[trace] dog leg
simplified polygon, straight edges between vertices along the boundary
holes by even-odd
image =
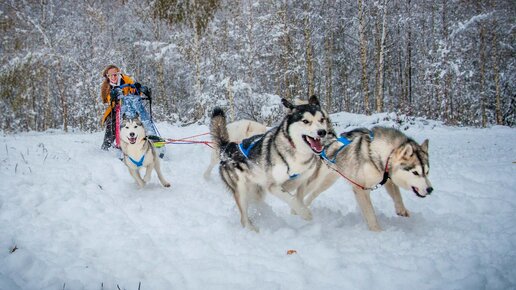
[[[142,188],[144,187],[146,183],[141,177],[138,169],[132,169],[128,168],[129,171],[131,175],[135,180],[140,188]]]
[[[147,184],[149,182],[151,177],[151,173],[153,169],[150,165],[146,167],[146,171],[143,179]]]
[[[303,201],[307,192],[307,184],[305,183],[298,187],[296,191],[295,196],[299,203],[303,203]],[[297,215],[297,212],[293,209],[291,207],[291,214],[293,215]]]
[[[317,198],[320,194],[328,189],[335,183],[338,178],[338,177],[335,173],[330,173],[320,185],[314,190],[305,196],[304,203],[307,207],[310,206],[314,199]]]
[[[163,176],[160,167],[160,163],[158,158],[155,158],[154,169],[155,170],[157,174],[161,184],[165,187],[170,187],[171,185]],[[152,169],[148,170],[151,172],[152,172]]]
[[[211,158],[210,163],[204,173],[204,178],[207,180],[209,180],[211,175],[211,172],[213,168],[218,162],[218,150],[214,149],[211,153]]]
[[[293,210],[305,220],[309,221],[313,218],[311,212],[296,195],[293,195],[283,190],[281,187],[277,186],[272,186],[269,190],[272,194],[279,198],[288,204],[292,210]]]
[[[353,187],[353,190],[355,194],[355,197],[365,219],[369,229],[372,231],[381,231],[381,228],[378,223],[375,214],[371,201],[370,196],[370,190],[364,190]]]
[[[393,200],[395,205],[395,208],[397,215],[405,217],[409,217],[410,216],[409,211],[405,208],[400,192],[399,187],[396,185],[389,179],[387,183],[385,185],[387,191]]]
[[[234,191],[233,194],[234,197],[239,210],[241,215],[241,223],[243,227],[248,229],[252,231],[259,232],[259,230],[253,225],[249,219],[248,214],[248,203],[247,196],[245,192],[246,191]],[[238,190],[244,189],[242,188],[238,188]]]

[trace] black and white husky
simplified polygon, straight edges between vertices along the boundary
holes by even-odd
[[[161,183],[165,187],[170,187],[170,184],[162,175],[160,167],[160,160],[153,146],[149,140],[147,140],[145,130],[143,125],[139,118],[128,119],[124,118],[121,123],[120,135],[121,147],[124,157],[123,162],[127,167],[131,175],[136,181],[140,188],[144,186],[150,179],[153,168],[156,172]],[[146,172],[144,178],[140,177],[139,169],[144,167],[146,168]]]
[[[257,228],[250,222],[248,214],[248,205],[251,200],[261,200],[265,192],[269,192],[287,203],[293,211],[306,220],[310,220],[312,216],[310,211],[301,201],[288,192],[296,189],[296,186],[312,175],[319,158],[317,154],[323,150],[321,139],[326,137],[331,128],[331,124],[326,113],[321,108],[317,97],[312,96],[307,104],[295,105],[283,98],[282,103],[287,109],[287,115],[277,127],[271,129],[262,135],[257,135],[244,140],[239,144],[229,141],[224,112],[219,107],[214,110],[211,122],[210,129],[215,145],[220,149],[221,159],[219,170],[223,180],[232,192],[241,215],[241,223],[243,227],[257,231]]]

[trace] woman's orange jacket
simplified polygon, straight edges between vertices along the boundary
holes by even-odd
[[[106,103],[110,105],[106,108],[106,109],[101,120],[101,125],[103,125],[106,119],[112,111],[115,105],[114,101],[112,104],[110,94],[111,88],[111,84],[110,86],[109,81],[105,80],[101,87],[101,96],[103,103]],[[133,79],[127,75],[123,74],[121,74],[121,78],[120,85],[127,84],[133,84],[135,83]],[[129,86],[122,88],[123,95],[135,94],[136,93],[136,89]]]

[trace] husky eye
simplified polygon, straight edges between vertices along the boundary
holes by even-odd
[[[305,119],[306,120],[302,120],[303,123],[305,124],[309,124],[309,121]]]
[[[135,125],[134,128],[137,128],[139,126]]]
[[[326,118],[322,117],[324,118],[321,118],[320,123],[322,123],[326,121]]]
[[[417,171],[413,171],[412,173],[417,176],[419,176],[419,173]]]

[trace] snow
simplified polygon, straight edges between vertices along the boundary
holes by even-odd
[[[291,215],[287,205],[273,197],[268,197],[265,204],[254,207],[254,219],[261,233],[250,232],[240,226],[238,209],[214,169],[211,181],[204,181],[202,174],[209,162],[210,148],[203,145],[168,145],[166,158],[162,163],[162,171],[173,187],[167,189],[160,185],[154,172],[150,183],[140,191],[115,152],[100,151],[103,132],[94,133],[50,131],[42,133],[33,132],[0,136],[0,289],[118,289],[163,289],[515,289],[516,282],[516,204],[514,200],[516,184],[516,129],[498,126],[485,129],[448,127],[436,122],[419,119],[394,119],[393,115],[383,114],[369,117],[339,112],[332,117],[338,132],[358,126],[370,127],[374,124],[397,125],[418,142],[430,138],[431,179],[435,191],[424,200],[407,191],[401,192],[411,218],[397,217],[391,199],[383,188],[372,193],[373,204],[383,232],[368,232],[347,182],[340,181],[314,201],[312,207],[314,219],[308,222]],[[158,127],[164,137],[177,138],[208,132],[205,125],[177,126],[160,123]],[[297,252],[288,256],[289,249]]]

